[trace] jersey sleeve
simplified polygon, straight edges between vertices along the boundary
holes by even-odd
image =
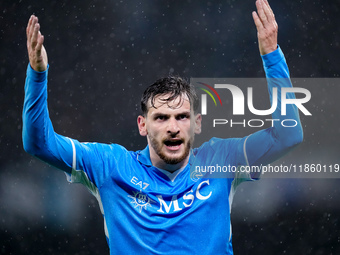
[[[287,104],[286,109],[286,115],[281,115],[281,92],[282,88],[291,88],[292,84],[289,77],[289,71],[283,53],[279,47],[275,51],[266,55],[262,56],[263,64],[266,74],[268,88],[271,104],[272,102],[274,88],[277,88],[277,97],[278,101],[276,110],[272,113],[272,127],[259,131],[243,138],[223,139],[213,138],[202,147],[211,148],[212,156],[208,158],[212,162],[217,158],[224,156],[219,160],[225,160],[223,164],[236,166],[242,168],[240,171],[236,171],[230,176],[236,182],[236,186],[243,181],[259,179],[261,173],[260,168],[276,160],[295,148],[298,144],[302,142],[303,136],[303,132],[297,107],[291,104]],[[249,166],[258,166],[257,171],[242,171]],[[286,99],[295,99],[294,93],[286,93]],[[289,120],[290,125],[282,125],[283,120]],[[204,155],[209,155],[208,150],[204,150]]]
[[[273,88],[277,88],[277,96],[278,102],[276,110],[272,113],[272,127],[262,130],[248,136],[244,142],[244,148],[246,160],[249,166],[260,166],[268,164],[283,156],[297,146],[303,139],[303,132],[297,107],[291,104],[287,104],[286,109],[286,115],[281,115],[281,92],[282,88],[293,87],[289,77],[289,71],[283,54],[279,46],[277,50],[262,57],[264,67],[266,75],[270,100],[272,103],[273,92]],[[295,93],[286,93],[286,99],[295,99]],[[283,125],[281,121],[289,120],[290,125]],[[260,174],[254,174],[252,178],[258,178]]]
[[[80,183],[86,186],[91,191],[101,187],[104,182],[110,177],[115,176],[119,170],[119,164],[123,164],[126,158],[130,158],[130,152],[120,145],[116,144],[90,143],[82,143],[73,139],[69,139],[72,147],[72,172],[67,174],[68,181],[74,183]]]
[[[37,72],[30,67],[30,64],[27,69],[27,73],[25,87],[25,98],[23,110],[23,128],[22,132],[23,144],[25,151],[58,168],[70,173],[72,168],[72,147],[69,139],[55,133],[51,122],[49,116],[47,105],[47,83],[48,69],[43,72]]]
[[[23,112],[23,144],[25,151],[38,158],[64,171],[67,175],[70,182],[76,182],[84,184],[92,191],[97,187],[99,187],[107,176],[107,169],[114,169],[120,156],[127,151],[121,146],[96,143],[80,143],[79,141],[57,134],[54,130],[49,115],[47,104],[47,84],[48,70],[41,72],[37,72],[28,65],[25,87],[25,98]],[[108,156],[109,153],[110,164],[103,159]]]

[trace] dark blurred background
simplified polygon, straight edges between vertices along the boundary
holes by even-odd
[[[21,114],[23,105],[25,74],[28,63],[25,28],[31,14],[38,15],[49,59],[49,110],[56,132],[82,141],[113,142],[121,144],[131,150],[143,149],[147,140],[139,136],[136,125],[136,118],[139,113],[139,99],[144,88],[158,78],[170,74],[176,74],[187,77],[263,77],[264,73],[258,51],[256,32],[251,13],[255,8],[255,2],[250,0],[240,1],[149,1],[98,1],[7,1],[0,2],[0,170],[0,254],[108,254],[103,228],[103,220],[96,201],[82,186],[68,184],[63,173],[45,164],[25,153],[22,147],[21,134],[22,125]],[[235,197],[232,214],[234,254],[340,254],[339,218],[340,212],[340,179],[292,179],[263,179],[256,183],[242,184]],[[340,73],[339,54],[340,1],[270,1],[279,25],[279,43],[286,56],[292,77],[321,78],[338,78]],[[339,101],[337,97],[340,89],[333,86],[330,91],[323,91],[322,97],[315,88],[312,96],[318,98],[315,103],[324,102],[327,106],[327,111],[323,113],[322,106],[314,106],[315,114],[304,122],[305,143],[284,160],[308,163],[312,156],[324,164],[339,163]],[[248,135],[249,130],[228,129],[228,137]]]

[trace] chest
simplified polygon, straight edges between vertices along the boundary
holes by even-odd
[[[214,244],[213,251],[219,245],[223,251],[230,236],[230,217],[229,194],[230,188],[228,179],[199,179],[191,180],[190,176],[182,175],[175,183],[170,183],[152,175],[134,173],[130,176],[127,174],[118,178],[111,177],[99,190],[104,210],[106,226],[111,240],[118,244],[126,242],[129,246],[144,247],[152,247],[156,244],[160,250],[164,249],[168,251],[170,247],[175,250],[180,250],[198,247],[208,247],[206,242],[211,238],[218,241]],[[192,250],[186,254],[193,254]]]
[[[212,208],[217,209],[220,207],[225,211],[225,207],[229,207],[228,198],[230,191],[230,183],[225,179],[199,179],[191,180],[189,176],[183,175],[173,182],[166,180],[159,176],[154,176],[147,174],[140,174],[135,172],[128,175],[117,178],[112,177],[101,187],[100,192],[104,206],[106,203],[112,208],[108,209],[113,211],[122,210],[126,213],[144,216],[155,216],[160,217],[177,216],[188,212],[195,213],[196,211],[202,213],[210,211]]]

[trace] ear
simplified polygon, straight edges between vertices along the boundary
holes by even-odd
[[[195,117],[195,126],[194,130],[195,134],[200,134],[201,132],[201,126],[202,118],[201,114],[197,114]]]
[[[146,120],[144,116],[139,115],[137,119],[137,123],[140,135],[143,136],[147,136],[146,122],[145,122]]]

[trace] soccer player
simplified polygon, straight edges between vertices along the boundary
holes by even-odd
[[[285,118],[295,120],[297,124],[295,127],[286,128],[280,125],[280,121],[275,121],[274,126],[243,138],[223,139],[213,138],[198,148],[192,149],[193,136],[201,132],[201,115],[197,113],[197,97],[193,88],[183,79],[176,77],[161,78],[145,90],[141,101],[142,115],[138,116],[139,134],[146,137],[148,145],[143,150],[132,152],[117,144],[82,143],[55,133],[48,114],[47,103],[47,73],[48,67],[47,54],[43,44],[44,40],[37,17],[31,15],[27,28],[27,45],[30,63],[27,70],[23,116],[23,142],[25,150],[31,154],[65,171],[70,182],[83,183],[97,199],[104,218],[105,233],[111,254],[232,254],[232,236],[230,218],[231,202],[237,185],[242,181],[256,179],[257,175],[245,174],[241,175],[235,174],[228,178],[190,178],[190,166],[194,159],[201,165],[229,165],[237,167],[267,164],[284,155],[302,141],[302,130],[297,109],[292,105],[288,105]],[[268,80],[269,94],[276,87],[290,87],[289,72],[282,52],[277,43],[277,33],[278,29],[272,10],[266,0],[256,0],[257,12],[252,13],[258,34],[259,48]],[[282,119],[279,105],[271,117],[278,120]],[[295,98],[291,92],[287,97]]]

